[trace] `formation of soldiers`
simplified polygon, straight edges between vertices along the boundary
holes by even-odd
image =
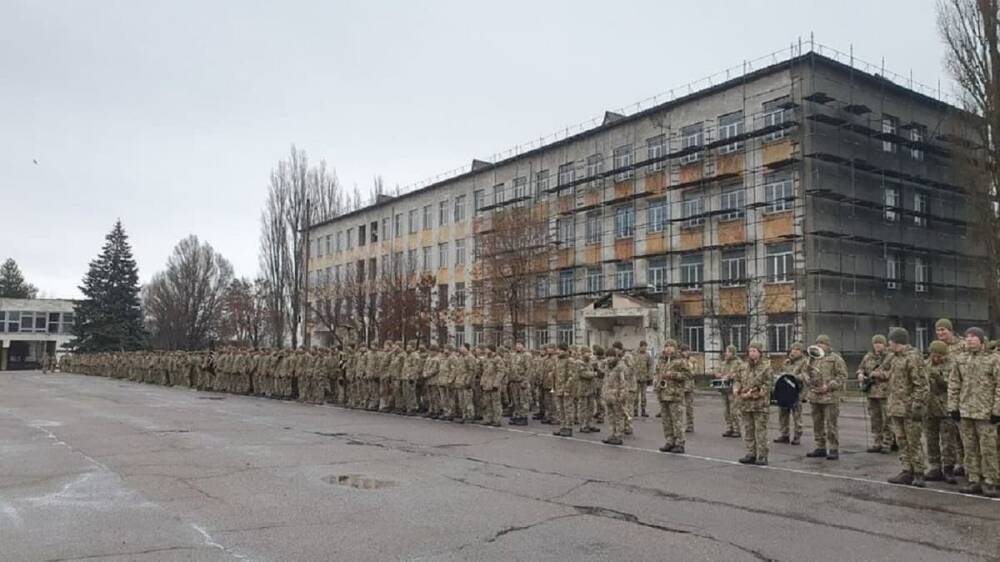
[[[607,444],[620,445],[633,433],[633,418],[646,415],[645,393],[650,384],[659,403],[665,453],[685,453],[685,434],[693,431],[694,362],[683,345],[668,339],[654,360],[643,341],[636,350],[627,350],[618,341],[609,348],[559,345],[528,351],[519,343],[512,347],[431,346],[422,350],[414,342],[299,350],[256,350],[224,349],[219,351],[102,353],[64,357],[62,371],[158,384],[316,403],[333,403],[349,408],[496,426],[506,417],[510,425],[528,425],[528,416],[555,427],[557,436],[599,432],[606,421]],[[997,426],[1000,422],[1000,357],[979,328],[970,328],[963,339],[954,335],[950,321],[940,320],[926,359],[910,345],[908,332],[898,328],[872,339],[872,351],[863,358],[856,376],[866,396],[874,441],[868,453],[899,451],[902,471],[889,482],[923,487],[928,480],[955,483],[964,475],[963,492],[997,497],[999,480]],[[743,438],[746,454],[739,461],[746,464],[768,465],[768,423],[776,377],[791,376],[797,383],[799,400],[779,408],[779,434],[774,443],[799,445],[802,434],[802,403],[810,403],[815,447],[805,456],[830,460],[839,459],[839,409],[848,381],[847,365],[823,334],[814,341],[822,353],[810,354],[802,343],[796,342],[776,369],[761,343],[751,342],[744,358],[731,346],[727,348],[717,377],[728,382],[722,388],[725,437]]]

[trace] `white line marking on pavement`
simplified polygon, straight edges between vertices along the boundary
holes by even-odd
[[[235,552],[219,543],[215,541],[213,537],[202,527],[194,523],[189,523],[189,526],[199,533],[203,538],[205,545],[218,549],[235,558],[241,560],[249,560],[249,558],[245,556]]]

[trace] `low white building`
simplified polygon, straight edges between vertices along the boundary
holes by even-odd
[[[64,345],[73,340],[72,329],[75,319],[75,303],[70,300],[48,299],[22,299],[0,298],[0,370],[28,369],[40,367],[42,358],[45,354],[58,357],[65,353]]]

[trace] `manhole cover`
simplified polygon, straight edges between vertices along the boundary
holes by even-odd
[[[322,478],[326,483],[366,490],[379,489],[395,486],[395,482],[368,477],[360,474],[347,474],[343,475],[332,475]]]

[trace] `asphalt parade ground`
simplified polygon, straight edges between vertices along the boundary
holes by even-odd
[[[744,453],[741,440],[723,438],[719,397],[706,392],[697,396],[694,434],[688,434],[687,455],[658,453],[662,433],[654,404],[622,448],[600,443],[606,432],[562,438],[551,435],[552,426],[489,427],[143,384],[104,378],[31,372],[0,373],[0,561],[342,560],[1000,560],[1000,501],[956,493],[956,486],[930,482],[927,489],[890,485],[884,480],[900,471],[896,455],[866,454],[866,422],[860,402],[846,402],[841,409],[841,460],[805,459],[812,444],[808,405],[804,414],[805,435],[801,446],[771,444],[770,467],[742,466],[735,461]],[[777,414],[771,413],[772,438],[777,435]]]

